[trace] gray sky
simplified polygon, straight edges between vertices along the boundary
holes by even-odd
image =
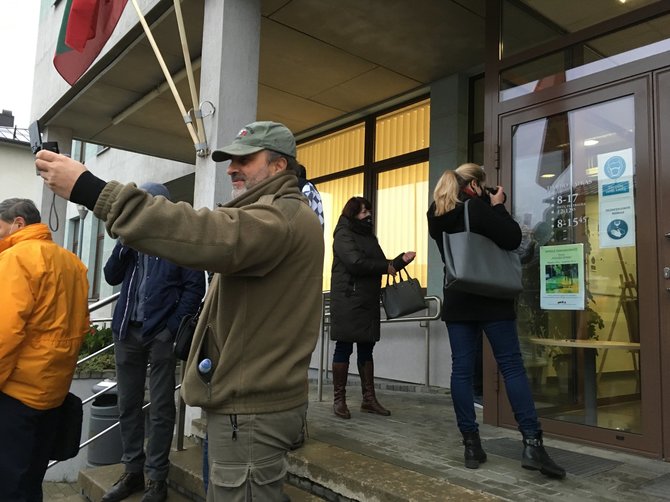
[[[0,109],[12,110],[15,119],[15,123],[18,127],[27,128],[29,124],[33,82],[40,0],[0,0]]]

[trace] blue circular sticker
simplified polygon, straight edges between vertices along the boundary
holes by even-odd
[[[612,156],[605,162],[604,167],[604,171],[605,175],[611,179],[615,179],[620,177],[624,174],[626,167],[626,162],[623,157],[619,156]]]
[[[628,225],[624,220],[620,219],[615,219],[610,222],[607,227],[607,233],[609,237],[615,240],[619,240],[626,236],[628,232]]]

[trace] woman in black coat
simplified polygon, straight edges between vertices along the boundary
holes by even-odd
[[[444,290],[444,305],[442,317],[447,327],[452,354],[451,395],[458,426],[463,437],[465,466],[475,469],[488,458],[481,445],[474,407],[472,384],[476,353],[477,336],[482,330],[486,335],[505,383],[506,391],[523,439],[522,467],[537,470],[548,476],[563,479],[566,471],[554,463],[543,447],[541,424],[538,419],[530,387],[521,355],[516,325],[516,313],[513,299],[488,297],[463,292],[450,288]],[[434,201],[427,212],[430,236],[435,240],[444,262],[443,233],[456,233],[465,231],[465,201],[469,199],[468,210],[471,231],[486,236],[502,249],[511,250],[518,248],[522,237],[519,225],[504,207],[505,195],[501,186],[489,194],[485,187],[485,171],[477,164],[468,163],[444,172],[434,191]]]
[[[349,420],[350,414],[346,402],[346,387],[350,357],[353,351],[353,343],[357,342],[357,357],[363,397],[360,411],[388,416],[390,412],[377,402],[374,387],[374,369],[372,353],[375,344],[380,338],[380,305],[381,279],[384,274],[395,274],[414,259],[415,252],[402,253],[392,261],[386,258],[374,234],[370,202],[363,197],[352,197],[345,205],[334,232],[330,304],[331,327],[330,336],[336,343],[333,358],[334,404],[333,408],[336,416]]]

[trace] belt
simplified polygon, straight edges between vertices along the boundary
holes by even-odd
[[[136,321],[131,320],[128,324],[132,327],[138,327],[136,328],[142,327],[143,323],[142,321]]]

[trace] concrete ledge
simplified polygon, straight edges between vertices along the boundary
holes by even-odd
[[[170,460],[171,464],[169,474],[169,485],[192,500],[204,500],[205,496],[202,473],[203,457],[202,448],[198,445],[189,442],[185,444],[186,449],[182,451],[172,451],[170,454]]]
[[[78,481],[82,493],[86,498],[92,502],[99,502],[106,491],[108,491],[118,479],[124,471],[123,465],[119,464],[92,468],[80,471]],[[187,498],[170,488],[168,498],[172,502],[186,502],[193,499]],[[124,500],[131,502],[140,502],[144,492],[138,492]]]
[[[415,472],[325,443],[310,438],[303,447],[289,454],[289,471],[294,479],[307,480],[311,483],[310,491],[323,496],[328,500],[340,500],[331,498],[332,494],[337,494],[356,501],[375,502],[407,502],[411,501],[434,502],[471,500],[487,501],[500,500],[494,496],[455,485],[443,480]],[[317,487],[324,487],[324,493],[318,493]]]

